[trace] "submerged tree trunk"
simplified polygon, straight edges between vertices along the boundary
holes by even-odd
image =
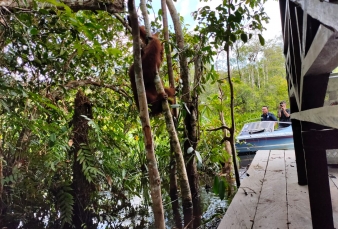
[[[177,45],[179,50],[180,72],[181,79],[183,83],[182,96],[182,100],[185,104],[187,110],[187,114],[184,121],[186,131],[184,134],[186,139],[184,143],[184,151],[185,159],[187,152],[188,148],[193,147],[197,145],[197,137],[195,137],[196,133],[194,132],[196,127],[196,121],[197,113],[195,104],[191,101],[189,81],[189,75],[187,58],[184,51],[184,39],[182,30],[178,14],[172,0],[167,0],[167,5],[171,15],[173,21],[175,32]],[[189,183],[181,179],[182,203],[183,207],[184,219],[184,224],[186,228],[193,228],[193,209],[192,196],[195,196],[196,190],[198,190],[198,177],[196,171],[196,163],[192,160],[187,166],[187,171],[189,179]],[[196,187],[197,185],[197,189],[191,187]],[[190,158],[192,155],[187,156]]]
[[[73,197],[74,202],[73,209],[72,224],[66,224],[65,227],[66,229],[75,227],[76,228],[83,228],[84,226],[89,229],[94,229],[93,220],[93,215],[89,208],[91,200],[91,195],[95,188],[94,184],[89,182],[86,178],[83,172],[82,163],[78,160],[79,152],[84,151],[89,152],[88,143],[88,135],[89,127],[87,118],[91,119],[93,117],[92,112],[92,107],[91,103],[84,93],[80,89],[76,95],[74,103],[74,113],[72,121],[73,128],[72,133],[73,146],[70,153],[73,158],[73,180],[71,185],[72,189],[71,193]]]
[[[165,227],[164,214],[162,201],[161,188],[161,181],[158,169],[154,150],[154,146],[151,129],[148,110],[148,106],[145,91],[142,70],[141,54],[140,45],[139,27],[138,22],[138,17],[136,12],[134,0],[128,0],[128,9],[132,28],[134,60],[135,80],[137,88],[138,99],[139,103],[140,115],[144,137],[146,152],[147,163],[150,186],[150,191],[152,202],[152,208],[154,213],[155,223],[155,228],[160,229],[164,229]]]

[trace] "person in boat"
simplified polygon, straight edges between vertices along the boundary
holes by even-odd
[[[274,116],[276,115],[274,115],[268,111],[268,106],[263,106],[262,109],[261,121],[277,121],[277,118]]]
[[[281,101],[280,104],[280,106],[278,110],[278,117],[280,122],[291,122],[290,117],[290,110],[286,108],[286,103],[285,101]],[[284,123],[279,123],[279,128],[282,128],[290,126],[290,124]]]

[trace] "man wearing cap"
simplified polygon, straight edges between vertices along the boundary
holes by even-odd
[[[286,102],[281,100],[280,105],[278,112],[278,117],[280,122],[291,122],[290,115],[290,110],[288,109],[286,109]],[[279,123],[279,127],[282,128],[290,126],[290,124],[284,123]]]

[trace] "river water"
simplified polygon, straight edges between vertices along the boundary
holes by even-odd
[[[202,212],[202,222],[205,222],[198,229],[216,229],[226,211],[228,205],[228,201],[226,199],[222,200],[216,195],[212,193],[211,186],[208,190],[208,185],[213,183],[213,177],[202,177],[200,185],[200,192]],[[134,218],[128,218],[121,222],[116,222],[116,224],[121,226],[115,228],[146,228],[150,229],[154,228],[154,220],[152,212],[151,206],[144,206],[144,202],[142,198],[135,195],[131,200],[132,206],[136,209],[143,209],[137,213]],[[254,157],[254,153],[250,155],[244,155],[240,156],[239,171],[241,180],[246,178],[246,171]],[[166,204],[165,200],[164,203],[164,210],[165,214],[166,228],[175,228],[171,206],[170,200]],[[111,228],[113,227],[102,224],[98,228],[100,229]],[[163,195],[163,199],[168,200],[169,198],[166,193],[162,193]]]

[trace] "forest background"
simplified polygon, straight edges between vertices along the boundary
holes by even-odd
[[[49,0],[50,7],[41,6],[41,1],[34,1],[30,9],[1,6],[0,29],[0,124],[0,181],[1,211],[0,224],[12,228],[63,228],[71,227],[77,200],[74,196],[74,179],[85,180],[82,184],[82,203],[86,204],[83,214],[94,222],[83,227],[94,228],[104,225],[109,228],[123,228],[122,223],[129,219],[136,229],[150,227],[151,223],[142,214],[148,215],[151,203],[144,142],[137,109],[133,100],[128,74],[128,70],[133,61],[131,33],[126,29],[125,14],[113,14],[103,10],[74,10],[59,2]],[[215,176],[221,173],[224,164],[230,157],[222,142],[224,135],[222,131],[207,131],[223,125],[218,114],[222,112],[226,123],[231,123],[230,110],[230,91],[226,75],[230,69],[234,89],[235,132],[239,132],[245,122],[259,120],[262,105],[270,106],[270,112],[276,113],[279,102],[288,99],[281,36],[266,40],[260,35],[263,29],[261,22],[267,19],[260,1],[238,1],[243,5],[247,3],[261,13],[257,20],[257,30],[248,32],[248,36],[243,36],[244,32],[230,38],[232,42],[229,70],[227,66],[226,52],[213,43],[215,38],[208,39],[198,51],[203,31],[202,23],[193,28],[186,24],[182,16],[180,20],[185,40],[185,54],[188,58],[190,77],[193,78],[195,56],[202,56],[203,76],[196,87],[198,94],[198,144],[192,157],[197,160],[197,167],[203,183],[211,186]],[[169,190],[170,172],[172,165],[169,140],[163,116],[151,118],[157,161],[161,179],[164,206],[171,203]],[[181,95],[179,56],[174,33],[170,28],[170,45],[178,99]],[[156,33],[162,30],[161,12],[154,12],[149,1],[148,10],[155,16],[151,24]],[[166,71],[167,67],[165,62],[159,73],[167,85]],[[132,201],[135,196],[141,197],[141,205],[134,207]],[[182,143],[185,136],[180,131],[183,125],[179,119],[178,133]],[[73,144],[76,136],[83,139],[81,144]],[[180,111],[184,115],[184,105],[179,99]],[[77,126],[79,120],[87,126]],[[78,114],[80,106],[84,113]],[[244,31],[247,20],[241,27]]]

